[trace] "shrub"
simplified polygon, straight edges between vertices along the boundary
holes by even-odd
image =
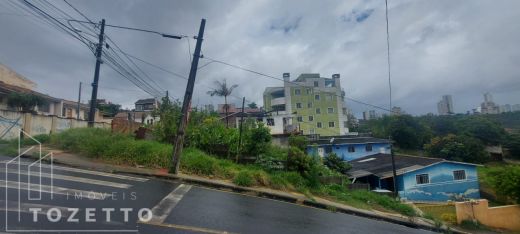
[[[487,173],[487,178],[485,178],[485,182],[489,183],[499,195],[502,195],[510,198],[514,200],[520,204],[520,166],[509,166],[505,167],[499,167],[490,169]]]
[[[442,220],[451,224],[456,224],[457,222],[457,218],[456,214],[452,213],[444,213],[440,215]]]
[[[312,167],[314,162],[312,158],[304,153],[302,150],[296,147],[292,146],[289,150],[288,155],[288,162],[287,162],[289,170],[298,172],[302,175],[310,171]]]
[[[308,144],[308,140],[307,137],[303,136],[291,135],[289,138],[289,146],[298,148],[299,149],[303,151],[305,151],[306,148]]]
[[[248,187],[254,185],[254,180],[252,175],[249,171],[245,170],[244,171],[240,171],[235,177],[233,180],[233,183],[237,184],[236,185]]]
[[[338,172],[342,174],[346,174],[347,172],[351,167],[351,165],[344,161],[340,158],[334,153],[331,153],[324,158],[324,165],[331,170]]]

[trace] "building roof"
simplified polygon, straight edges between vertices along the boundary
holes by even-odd
[[[154,104],[156,103],[156,99],[154,98],[149,98],[147,99],[140,99],[134,103],[137,104],[147,104],[151,103]]]
[[[372,137],[347,136],[337,136],[321,137],[320,135],[320,138],[315,140],[310,140],[309,143],[311,145],[315,144],[320,145],[330,145],[335,144],[333,145],[350,144],[358,144],[379,143],[391,143],[391,141],[387,139],[376,138]],[[332,142],[330,140],[334,139]]]
[[[298,82],[305,81],[305,79],[310,78],[320,78],[320,74],[318,73],[303,73],[301,74],[293,81]]]
[[[272,93],[278,91],[284,91],[284,87],[266,87],[264,91],[264,95],[267,94]]]
[[[393,173],[391,155],[389,154],[380,154],[370,155],[353,160],[349,162],[352,166],[351,170],[347,174],[352,177],[362,177],[370,175],[374,175],[382,179],[386,178],[393,177]],[[438,158],[433,158],[416,156],[406,155],[394,155],[396,174],[399,175],[424,168],[438,163],[447,162],[471,165],[478,166],[475,164],[460,162],[450,161]]]
[[[57,98],[44,94],[34,91],[33,90],[17,86],[8,84],[2,81],[0,81],[0,93],[8,94],[12,92],[21,93],[31,94],[39,96],[47,100],[54,102],[59,102],[62,100],[58,98]]]
[[[63,100],[63,105],[66,106],[71,106],[75,108],[77,108],[77,101],[71,101],[63,99],[62,102]],[[90,109],[90,105],[82,103],[80,103],[80,108],[85,110],[86,109]]]

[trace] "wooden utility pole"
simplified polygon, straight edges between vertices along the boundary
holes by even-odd
[[[183,101],[181,117],[179,123],[177,133],[173,147],[172,164],[171,163],[170,173],[177,174],[179,170],[180,160],[182,153],[184,141],[185,131],[188,119],[187,118],[192,97],[198,65],[203,37],[205,25],[206,20],[202,18],[198,35],[196,39],[197,40],[193,58],[189,75],[189,77]]]
[[[77,120],[81,119],[80,118],[80,108],[81,96],[82,86],[82,82],[80,82],[79,87],[78,99],[77,108]]]
[[[100,66],[102,62],[102,52],[104,37],[105,20],[103,19],[102,18],[99,39],[96,50],[96,64],[95,68],[94,81],[92,84],[92,94],[90,102],[90,108],[88,121],[88,125],[89,127],[93,127],[94,126],[95,116],[95,112],[97,101],[97,95],[99,79]]]
[[[242,107],[240,123],[239,132],[239,141],[237,153],[236,158],[236,163],[238,163],[239,157],[240,153],[241,155],[242,144],[242,140],[243,124],[245,112],[244,109],[245,101],[245,97],[243,97]]]

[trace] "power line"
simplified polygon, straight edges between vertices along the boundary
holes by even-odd
[[[273,76],[260,72],[256,71],[236,65],[232,64],[222,61],[218,60],[205,56],[201,58],[203,58],[208,60],[235,68],[241,70],[245,71],[265,77],[276,80],[286,82],[302,87],[307,88],[312,88],[314,91],[314,87],[308,87],[293,81],[286,81],[281,78]],[[386,111],[391,112],[393,111],[391,109],[387,109],[383,107],[364,102],[356,99],[345,96],[341,96],[331,92],[327,92],[325,93],[330,93],[337,97],[344,98],[357,103],[375,108]]]

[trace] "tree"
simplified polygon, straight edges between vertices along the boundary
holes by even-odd
[[[430,144],[426,144],[425,147],[426,152],[431,156],[445,159],[450,160],[467,162],[476,163],[482,163],[488,161],[489,158],[484,146],[480,140],[464,135],[457,136],[457,135],[450,134],[442,137],[436,137],[432,139]]]
[[[351,169],[351,165],[347,162],[343,161],[338,155],[334,153],[329,153],[324,159],[324,165],[331,170],[336,171],[342,174],[346,174],[348,170],[349,170]]]
[[[181,113],[181,109],[180,102],[176,101],[172,102],[168,97],[163,97],[158,109],[154,110],[151,115],[155,117],[159,115],[160,121],[153,126],[153,131],[155,138],[163,142],[172,143],[176,135],[178,121],[180,120]]]
[[[111,103],[105,104],[99,104],[98,102],[97,107],[103,114],[104,115],[111,117],[114,117],[119,111],[121,107],[121,105]]]
[[[220,81],[215,81],[216,88],[207,92],[209,95],[213,96],[217,96],[224,97],[225,106],[224,104],[226,122],[226,126],[229,127],[228,114],[228,110],[229,108],[227,102],[227,98],[238,85],[234,84],[230,86],[229,87],[225,78],[222,82]]]
[[[507,139],[504,145],[508,150],[512,158],[520,159],[520,134],[512,134],[507,137]]]
[[[423,145],[429,141],[431,136],[430,129],[424,125],[420,123],[410,115],[401,115],[397,116],[394,116],[390,122],[389,130],[392,138],[396,143],[399,147],[411,149],[420,149]]]
[[[32,94],[20,93],[13,93],[15,92],[11,93],[7,96],[7,103],[9,107],[15,108],[20,111],[27,112],[34,112],[34,107],[43,105],[47,104],[47,102],[43,97]]]
[[[473,137],[480,139],[484,143],[490,145],[495,145],[500,143],[505,136],[505,132],[503,128],[499,124],[488,119],[483,117],[477,116],[467,118],[456,121],[456,125],[460,132]]]
[[[252,109],[257,109],[258,107],[256,103],[254,102],[250,103],[249,102],[248,107]]]

